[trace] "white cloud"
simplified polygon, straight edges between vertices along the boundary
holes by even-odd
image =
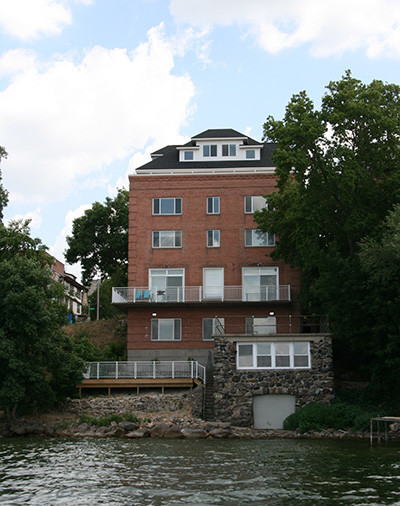
[[[40,207],[38,207],[33,211],[31,211],[23,215],[21,214],[16,214],[10,219],[5,221],[8,223],[11,221],[16,221],[23,220],[21,221],[30,220],[30,228],[33,229],[39,229],[41,225],[42,221],[41,211]]]
[[[41,36],[58,35],[64,27],[72,22],[72,15],[69,6],[72,0],[1,0],[0,5],[0,26],[4,32],[10,35],[23,40],[35,39]],[[74,0],[74,3],[79,3],[90,4],[93,0]]]
[[[72,233],[72,229],[73,221],[77,218],[83,215],[86,210],[91,208],[91,205],[87,204],[83,204],[74,210],[68,211],[65,217],[64,226],[63,228],[57,237],[54,244],[49,248],[49,253],[57,259],[63,263],[65,263],[64,258],[64,253],[67,247],[66,237]],[[81,277],[81,269],[80,262],[71,266],[67,264],[65,268],[66,271],[75,275],[80,279]]]
[[[237,0],[170,0],[170,11],[178,22],[210,30],[215,25],[226,26],[236,24],[244,29],[248,35],[253,36],[261,47],[271,53],[276,53],[286,48],[292,48],[305,44],[309,45],[311,54],[318,57],[325,57],[339,54],[348,50],[364,49],[369,57],[381,56],[400,57],[400,2],[394,0],[248,0],[244,3]]]
[[[0,72],[7,73],[10,81],[8,87],[0,93],[0,138],[9,155],[3,169],[4,184],[10,192],[10,201],[32,201],[38,203],[64,199],[71,193],[78,178],[82,181],[90,175],[95,178],[100,174],[106,186],[105,168],[114,161],[126,157],[150,144],[161,146],[166,139],[178,138],[180,129],[191,113],[190,103],[195,91],[189,75],[173,75],[175,50],[166,38],[161,25],[148,31],[148,41],[141,44],[132,52],[122,49],[108,49],[98,46],[91,48],[79,62],[59,57],[53,61],[39,62],[32,53],[21,50],[3,54],[0,60]],[[30,62],[25,68],[23,61]]]

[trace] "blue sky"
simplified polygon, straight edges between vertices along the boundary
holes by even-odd
[[[186,0],[0,0],[0,143],[10,155],[2,164],[3,183],[10,193],[10,201],[5,213],[6,219],[31,217],[32,234],[40,238],[61,261],[73,220],[92,204],[114,194],[117,187],[128,186],[128,174],[150,159],[150,153],[169,143],[180,143],[208,128],[234,128],[261,141],[263,123],[269,114],[280,120],[292,95],[305,89],[318,108],[328,82],[339,79],[350,68],[355,77],[365,82],[375,79],[400,84],[400,2],[393,0]],[[79,265],[68,269],[78,275]]]

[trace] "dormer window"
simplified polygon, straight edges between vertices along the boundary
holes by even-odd
[[[216,157],[217,155],[217,145],[203,145],[203,157]]]
[[[184,151],[184,160],[192,161],[194,159],[194,155],[193,151]]]
[[[255,150],[253,149],[247,149],[246,152],[246,159],[255,159]]]
[[[222,156],[236,156],[236,145],[234,144],[223,144],[222,147]]]

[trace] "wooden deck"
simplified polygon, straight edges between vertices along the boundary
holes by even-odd
[[[136,389],[137,395],[140,395],[140,388],[161,388],[163,394],[165,388],[188,388],[192,389],[194,385],[203,384],[200,380],[192,378],[169,378],[127,379],[124,378],[120,379],[110,378],[112,379],[84,379],[81,384],[77,385],[80,397],[83,389],[95,389],[104,388],[108,389],[108,395],[111,395],[111,388],[126,389]]]

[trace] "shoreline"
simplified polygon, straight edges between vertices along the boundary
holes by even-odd
[[[112,437],[138,439],[147,438],[182,439],[219,439],[223,438],[250,439],[266,439],[271,438],[294,439],[354,439],[363,440],[371,438],[369,431],[336,430],[331,429],[301,433],[297,431],[290,431],[283,429],[257,429],[234,426],[226,422],[207,422],[200,419],[187,418],[167,421],[163,419],[150,422],[136,423],[127,421],[113,422],[105,426],[99,426],[88,423],[71,422],[67,425],[63,424],[49,425],[27,419],[17,419],[11,422],[0,422],[0,438],[29,437],[51,437],[58,438],[67,437],[76,438],[89,437],[108,438]],[[400,440],[399,432],[389,431],[388,440]]]

